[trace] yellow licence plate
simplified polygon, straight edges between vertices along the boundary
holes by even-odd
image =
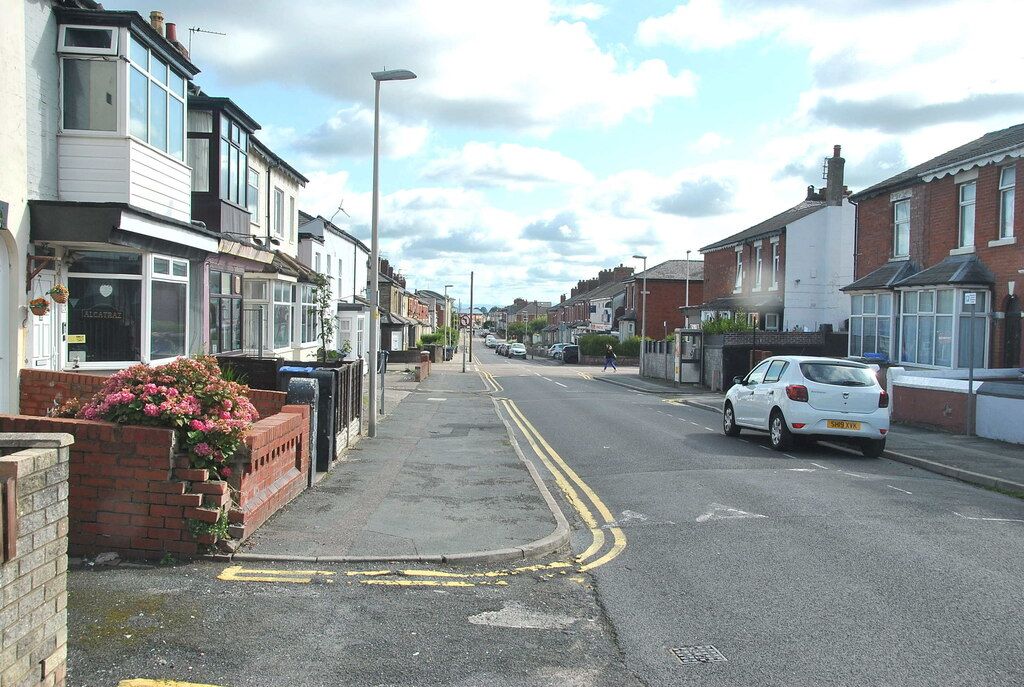
[[[857,430],[861,430],[861,422],[851,421],[827,420],[827,427],[830,429]]]

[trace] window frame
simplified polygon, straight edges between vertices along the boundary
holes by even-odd
[[[117,57],[105,57],[86,54],[81,55],[61,53],[59,63],[59,87],[60,131],[77,135],[101,137],[120,137],[122,129],[126,125],[119,100],[122,91],[126,86],[121,76]],[[67,61],[86,62],[98,62],[107,63],[113,65],[115,78],[114,109],[115,122],[113,129],[80,129],[67,126],[67,114],[68,110],[66,106],[67,88],[66,65]]]
[[[893,245],[892,258],[904,258],[909,257],[909,249],[911,226],[911,212],[910,199],[904,199],[893,202]],[[905,246],[903,251],[900,251],[900,241],[901,225],[905,225]],[[902,223],[899,219],[899,209],[905,206],[906,210],[906,218]]]
[[[778,289],[779,283],[778,281],[779,269],[781,265],[781,259],[778,241],[771,241],[772,251],[771,259],[772,261],[772,283],[770,289],[774,290]]]
[[[986,367],[989,361],[992,320],[992,293],[985,288],[956,287],[931,287],[916,289],[906,289],[901,292],[899,320],[900,326],[898,353],[898,363],[933,369],[966,369],[959,364],[962,348],[968,343],[960,338],[961,319],[984,319],[985,323],[982,339],[982,364],[977,367]],[[932,363],[918,362],[920,346],[918,340],[921,331],[920,317],[932,318],[931,332],[932,340]],[[949,326],[949,365],[935,362],[939,348],[940,326],[939,318],[943,318]],[[963,306],[963,295],[966,291],[983,294],[984,308],[972,314]],[[913,329],[915,338],[913,361],[904,355],[905,340],[908,318],[916,318]],[[953,302],[949,312],[940,312],[940,294],[944,292],[953,292]],[[931,309],[922,311],[920,294],[931,292]],[[912,303],[914,312],[905,312]]]
[[[1008,239],[1014,237],[1015,201],[1015,184],[1016,168],[1012,163],[999,169],[999,222],[997,239]],[[1006,172],[1012,172],[1014,177],[1011,183],[1007,183],[1003,180]],[[1006,212],[1006,201],[1008,195],[1010,213]]]
[[[283,189],[275,186],[273,190],[273,195],[274,205],[273,209],[274,213],[273,218],[274,218],[273,229],[275,235],[279,238],[284,238],[284,205],[285,195]]]
[[[250,215],[250,223],[258,225],[260,224],[259,218],[260,190],[262,176],[259,170],[248,165],[247,172],[246,199],[247,202],[246,206]],[[255,177],[255,184],[251,183]]]
[[[129,32],[128,37],[129,49],[124,51],[122,56],[127,62],[125,85],[128,119],[126,123],[126,134],[131,138],[173,159],[186,164],[189,156],[188,147],[188,133],[187,78],[159,56],[154,54],[152,49],[139,39]],[[147,80],[146,99],[146,138],[144,139],[132,132],[131,105],[133,92],[131,87],[133,68]],[[162,148],[153,142],[153,88],[163,91],[164,103],[164,143],[166,147]],[[171,152],[172,138],[172,100],[177,101],[181,108],[181,119],[180,156]],[[147,65],[141,65],[133,59],[131,47],[134,42],[147,52]],[[164,66],[164,79],[152,70],[154,59]],[[181,81],[181,92],[176,92],[172,87],[173,77]]]
[[[850,313],[848,328],[848,355],[862,357],[866,352],[877,353],[884,353],[890,361],[897,361],[901,352],[896,336],[897,324],[901,315],[897,306],[899,295],[891,291],[874,291],[851,294]],[[879,342],[882,337],[882,322],[887,323],[888,345],[884,351]],[[871,335],[874,350],[867,350],[865,343],[865,332],[868,328],[872,331]],[[867,297],[872,298],[872,311],[868,312],[864,305]],[[882,303],[886,303],[888,312],[883,312]],[[871,320],[871,327],[865,326],[865,320]]]
[[[236,272],[211,268],[208,273],[209,277],[209,290],[208,307],[212,310],[215,302],[218,315],[218,321],[216,329],[217,344],[216,351],[214,345],[214,327],[211,319],[208,326],[209,338],[209,350],[211,354],[227,354],[234,353],[244,350],[245,344],[245,328],[246,324],[243,274]],[[229,308],[232,316],[232,321],[229,333],[229,347],[224,345],[223,335],[224,331],[220,315],[223,309],[222,301],[231,301]],[[223,278],[226,274],[230,281],[229,293],[224,293],[222,287],[218,285],[218,291],[214,293],[215,274],[218,282],[223,283]],[[238,347],[233,346],[236,326],[234,318],[236,300],[238,304],[238,318],[237,323]],[[237,294],[235,290],[235,284],[237,280],[238,285]]]
[[[736,255],[735,260],[734,292],[742,291],[743,285],[743,252],[742,248],[734,251]]]
[[[218,144],[218,198],[248,212],[248,186],[249,154],[248,150],[250,133],[224,111],[218,111],[219,124],[216,128],[215,137]],[[232,190],[232,178],[235,182]],[[224,178],[225,169],[228,177]]]
[[[761,244],[754,247],[754,260],[755,264],[754,267],[755,271],[753,288],[757,290],[762,290],[762,269],[763,265],[762,250]]]
[[[108,55],[117,56],[120,42],[120,30],[115,26],[101,26],[74,24],[61,24],[59,28],[58,43],[58,54]],[[110,31],[112,45],[105,48],[82,46],[67,46],[67,29],[80,29],[102,31]]]
[[[977,217],[976,216],[977,190],[977,179],[963,182],[957,186],[958,198],[958,248],[966,248],[975,246]],[[969,207],[971,211],[970,234],[970,242],[965,242],[966,234],[965,212]],[[965,190],[970,187],[974,192],[972,200],[964,201]]]

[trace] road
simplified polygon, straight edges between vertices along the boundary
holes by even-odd
[[[601,382],[599,369],[500,358],[481,346],[474,357],[491,393],[480,398],[500,410],[524,455],[536,464],[573,526],[572,550],[516,569],[415,567],[378,578],[380,565],[316,566],[281,563],[239,566],[214,562],[102,571],[74,570],[70,578],[70,685],[115,685],[129,678],[162,678],[223,687],[297,685],[623,686],[644,685],[1024,685],[1024,634],[1019,609],[1024,593],[1024,502],[899,464],[821,447],[780,454],[768,450],[765,437],[745,432],[739,439],[722,436],[718,414]],[[684,663],[678,655],[722,659]]]
[[[1024,625],[1017,602],[1024,597],[1024,502],[890,461],[872,459],[820,446],[783,455],[769,449],[765,435],[745,431],[739,440],[722,435],[718,414],[582,377],[583,368],[501,358],[487,353],[480,359],[521,413],[613,512],[628,544],[615,560],[590,571],[598,598],[629,671],[644,684],[761,685],[1007,685],[1024,683]],[[713,645],[725,660],[686,666],[671,652],[673,648]]]

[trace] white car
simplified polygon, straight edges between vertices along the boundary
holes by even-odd
[[[565,343],[555,343],[548,349],[547,353],[550,358],[555,359],[560,358],[562,349],[568,344]]]
[[[485,346],[491,348],[495,348],[497,339],[494,335],[488,334],[485,340]]]
[[[527,356],[527,350],[524,344],[520,343],[512,343],[509,349],[508,357],[513,358],[521,358],[525,360]]]
[[[762,361],[744,377],[737,377],[727,393],[723,409],[723,430],[727,436],[737,436],[745,428],[768,431],[770,444],[775,450],[784,451],[792,446],[794,437],[858,439],[863,454],[868,457],[878,457],[883,453],[887,434],[890,427],[888,394],[880,386],[873,370],[866,364],[830,358],[798,356],[775,356]]]

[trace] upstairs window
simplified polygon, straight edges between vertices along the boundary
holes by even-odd
[[[734,287],[735,290],[739,290],[742,288],[743,266],[742,250],[736,250],[735,254],[736,256],[735,270]]]
[[[220,190],[219,197],[241,207],[247,207],[248,163],[248,134],[221,112],[220,119]]]
[[[1013,236],[1015,185],[1015,168],[1011,166],[1002,169],[1000,173],[1000,183],[999,187],[1000,199],[1000,211],[999,238],[1009,238]]]
[[[117,76],[117,65],[116,61],[99,58],[64,58],[62,62],[63,126],[64,130],[111,132],[116,132],[118,127],[117,107],[118,99]]]
[[[893,207],[894,217],[894,228],[893,257],[909,257],[910,220],[910,200],[904,200],[894,203]]]
[[[284,237],[284,232],[285,213],[284,204],[284,192],[278,188],[274,188],[274,222],[273,226],[274,232],[278,237]]]
[[[118,31],[112,27],[76,26],[61,26],[59,40],[60,52],[70,52],[84,54],[117,55],[118,49]]]
[[[129,62],[129,95],[130,135],[180,160],[184,160],[185,138],[185,78],[177,72],[136,38],[131,36],[128,54]]]
[[[778,288],[778,277],[780,265],[780,260],[779,245],[776,241],[771,244],[772,248],[772,263],[771,268],[772,284],[772,288]]]
[[[760,290],[762,287],[762,249],[760,245],[755,247],[755,271],[754,288]]]
[[[959,247],[966,247],[974,245],[976,182],[972,181],[959,186]]]
[[[247,208],[251,216],[251,222],[255,224],[259,224],[259,201],[260,175],[258,171],[252,168],[248,168],[248,173],[247,194],[246,192]]]

